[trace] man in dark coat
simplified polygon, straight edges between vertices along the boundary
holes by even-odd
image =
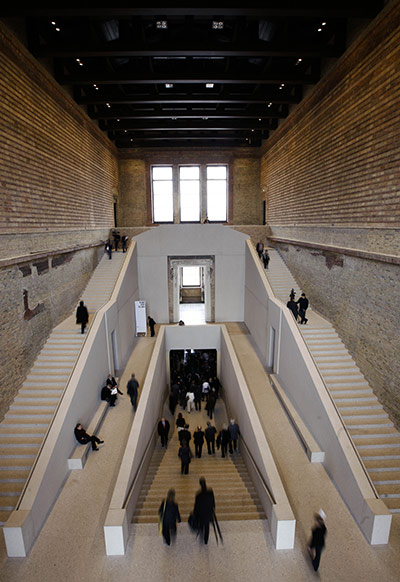
[[[127,384],[127,393],[128,393],[130,397],[131,403],[135,412],[136,412],[137,404],[137,400],[139,384],[135,377],[135,374],[131,374],[131,378]]]
[[[89,435],[85,430],[82,425],[83,424],[78,423],[74,429],[74,433],[77,440],[80,444],[86,444],[91,441],[92,450],[98,450],[97,444],[101,444],[105,442],[101,440],[95,435]]]
[[[76,322],[77,324],[81,324],[81,333],[84,334],[85,328],[88,322],[89,318],[88,311],[82,300],[81,300],[77,309],[76,314]]]
[[[294,300],[290,299],[287,303],[287,306],[291,312],[292,312],[296,322],[297,322],[298,318],[298,311],[297,304]]]
[[[226,456],[229,442],[230,438],[228,429],[226,424],[223,424],[222,428],[219,434],[218,435],[216,443],[217,444],[217,448],[221,447],[221,455],[223,459]]]
[[[236,453],[237,448],[237,444],[240,433],[239,427],[237,423],[236,423],[234,419],[231,419],[230,424],[228,428],[229,436],[230,436],[229,445],[229,450],[230,454],[233,454],[233,449],[234,449]]]
[[[155,330],[154,330],[156,323],[154,319],[149,315],[148,318],[148,323],[150,330],[151,337],[154,337],[155,333]]]
[[[178,506],[175,500],[175,493],[174,489],[170,489],[168,492],[167,498],[163,500],[159,508],[158,512],[160,517],[162,530],[162,534],[166,544],[170,545],[171,541],[171,537],[175,537],[176,533],[176,522],[180,523],[181,519]]]
[[[158,433],[160,437],[161,441],[161,446],[163,447],[167,447],[169,428],[170,430],[170,425],[169,421],[164,418],[166,417],[162,417],[158,424]]]
[[[208,544],[210,522],[212,523],[214,520],[215,500],[213,490],[207,487],[204,477],[201,477],[199,481],[201,487],[200,491],[196,494],[195,503],[193,512],[195,520],[199,526],[199,532],[203,532],[203,539],[205,544]]]
[[[183,441],[187,441],[185,442],[189,445],[191,438],[191,434],[189,430],[189,425],[187,424],[185,424],[184,428],[180,430],[179,429],[178,436],[180,443],[183,443]]]
[[[301,319],[299,324],[305,324],[309,321],[306,317],[306,311],[309,305],[309,301],[306,297],[305,293],[302,293],[301,297],[299,298],[297,302],[296,302],[299,306],[298,312]]]
[[[185,440],[182,440],[181,447],[179,448],[178,455],[180,457],[181,461],[181,474],[188,474],[189,472],[189,465],[191,461],[191,459],[193,455],[191,450],[188,444]]]
[[[207,445],[208,453],[209,455],[214,454],[215,454],[215,436],[217,431],[214,425],[213,427],[209,421],[207,423],[207,427],[205,430],[205,437]]]
[[[110,384],[107,384],[102,388],[101,393],[101,400],[105,400],[105,401],[109,402],[110,406],[115,406],[115,403],[117,399],[117,392],[115,388],[112,388]]]
[[[207,414],[210,419],[212,419],[215,406],[216,402],[216,392],[214,388],[211,388],[211,389],[207,396],[207,402],[205,407],[207,411]]]
[[[256,244],[256,248],[259,258],[261,258],[262,253],[264,249],[264,245],[262,241],[260,241]]]
[[[198,426],[196,431],[193,434],[193,439],[195,447],[195,454],[197,458],[201,458],[203,443],[204,445],[204,431],[202,431],[202,427]]]

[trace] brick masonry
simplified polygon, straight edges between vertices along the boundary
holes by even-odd
[[[174,150],[133,150],[125,151],[120,154],[119,173],[119,195],[117,213],[118,227],[152,225],[151,191],[150,172],[152,165],[171,165],[177,170],[178,166],[187,164],[200,165],[202,172],[207,164],[229,164],[229,196],[230,200],[229,217],[229,223],[241,225],[262,224],[262,204],[260,186],[260,161],[258,152],[246,148],[239,150],[225,150],[221,148],[217,151],[201,150],[192,150],[185,152]],[[179,211],[178,205],[176,205],[176,222]],[[178,201],[178,190],[174,192],[176,201]],[[205,207],[203,203],[202,214],[205,217]],[[205,188],[202,192],[203,202],[205,198]]]
[[[73,313],[83,290],[104,251],[103,245],[71,253],[56,254],[50,257],[0,268],[0,292],[2,299],[2,308],[0,312],[0,420],[4,415],[54,326]]]
[[[400,4],[391,2],[375,21],[266,143],[261,162],[261,184],[267,204],[267,222],[272,235],[276,237],[400,257],[400,195],[400,118],[398,114],[400,103]],[[357,363],[393,419],[400,425],[400,391],[398,381],[400,374],[400,310],[398,298],[400,294],[400,265],[302,245],[280,243],[276,246],[315,308],[332,321]]]

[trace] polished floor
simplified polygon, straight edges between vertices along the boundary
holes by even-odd
[[[119,397],[117,406],[109,411],[99,434],[105,441],[99,452],[90,454],[84,470],[71,472],[28,558],[7,558],[4,545],[0,548],[0,582],[58,582],[161,581],[174,581],[181,578],[186,582],[253,582],[269,581],[302,582],[321,579],[327,582],[394,582],[399,580],[400,562],[400,516],[394,516],[390,542],[387,546],[373,547],[368,544],[323,467],[318,464],[310,464],[292,428],[272,391],[266,388],[263,392],[251,394],[257,401],[257,409],[262,418],[265,429],[269,425],[268,438],[297,521],[294,550],[276,551],[265,520],[220,522],[224,540],[223,544],[217,544],[214,537],[205,547],[191,534],[185,522],[179,527],[176,543],[170,547],[164,545],[155,524],[133,526],[124,556],[107,557],[104,548],[103,526],[133,415],[127,394]],[[306,548],[314,511],[322,506],[327,514],[327,546],[323,553],[319,572],[314,574]],[[120,387],[124,393],[131,373],[135,372],[142,386],[146,366],[155,338],[145,337],[138,341],[121,379]],[[251,369],[257,377],[262,373],[251,346],[251,338],[240,337],[239,329],[235,342],[241,361],[247,361],[246,378],[252,391]]]

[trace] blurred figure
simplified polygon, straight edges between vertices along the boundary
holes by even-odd
[[[264,269],[268,269],[269,261],[270,261],[270,257],[267,249],[264,249],[261,257],[263,261]]]
[[[135,412],[136,412],[137,404],[137,400],[139,384],[135,377],[135,374],[132,374],[130,379],[127,384],[127,392],[130,397],[131,403]]]
[[[321,512],[314,515],[314,526],[312,529],[312,536],[308,548],[311,558],[314,570],[317,571],[319,567],[321,555],[323,549],[325,544],[325,538],[327,531],[324,521],[325,514],[322,515],[323,512],[319,511]]]
[[[208,543],[210,522],[213,524],[214,520],[215,500],[213,491],[211,488],[207,488],[205,479],[202,476],[199,481],[201,489],[196,495],[194,508],[193,512],[194,518],[199,528],[199,533],[203,533],[203,540],[206,545]]]
[[[176,536],[177,526],[176,524],[181,522],[181,519],[178,506],[175,500],[175,489],[170,489],[167,494],[167,498],[163,500],[158,511],[160,518],[161,531],[166,544],[171,545],[171,535],[173,539]]]
[[[298,318],[298,309],[297,304],[294,300],[290,299],[289,300],[287,303],[287,306],[291,312],[292,312],[296,322],[297,322]]]
[[[259,241],[256,245],[256,250],[258,254],[259,258],[261,258],[262,252],[263,254],[264,246],[264,245],[262,241]]]
[[[198,426],[196,431],[193,434],[193,439],[195,447],[195,455],[197,458],[201,458],[203,443],[204,445],[204,431],[202,431],[202,427]]]
[[[154,337],[155,333],[155,327],[156,323],[154,319],[149,315],[148,318],[148,323],[150,330],[151,337]]]
[[[221,446],[221,457],[224,458],[227,454],[227,450],[230,438],[228,429],[226,424],[223,424],[220,432],[218,435],[216,442],[218,450]]]
[[[298,304],[298,313],[301,319],[299,324],[305,324],[309,321],[306,317],[306,311],[309,305],[309,301],[306,297],[305,293],[302,293],[301,296],[296,303]]]

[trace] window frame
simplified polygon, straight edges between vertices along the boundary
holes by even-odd
[[[202,207],[202,189],[201,168],[201,164],[179,164],[178,166],[177,181],[178,193],[179,211],[178,209],[179,223],[182,224],[196,224],[201,223]],[[188,180],[181,180],[181,168],[198,168],[198,216],[198,220],[182,220],[181,189],[181,182],[190,181]]]
[[[152,211],[152,224],[174,224],[174,168],[173,164],[152,164],[150,168],[151,197]],[[159,181],[160,182],[164,180],[154,180],[153,175],[153,170],[156,168],[171,168],[171,180],[165,180],[165,182],[171,182],[172,190],[171,194],[172,198],[172,220],[155,220],[155,204],[154,182]]]

